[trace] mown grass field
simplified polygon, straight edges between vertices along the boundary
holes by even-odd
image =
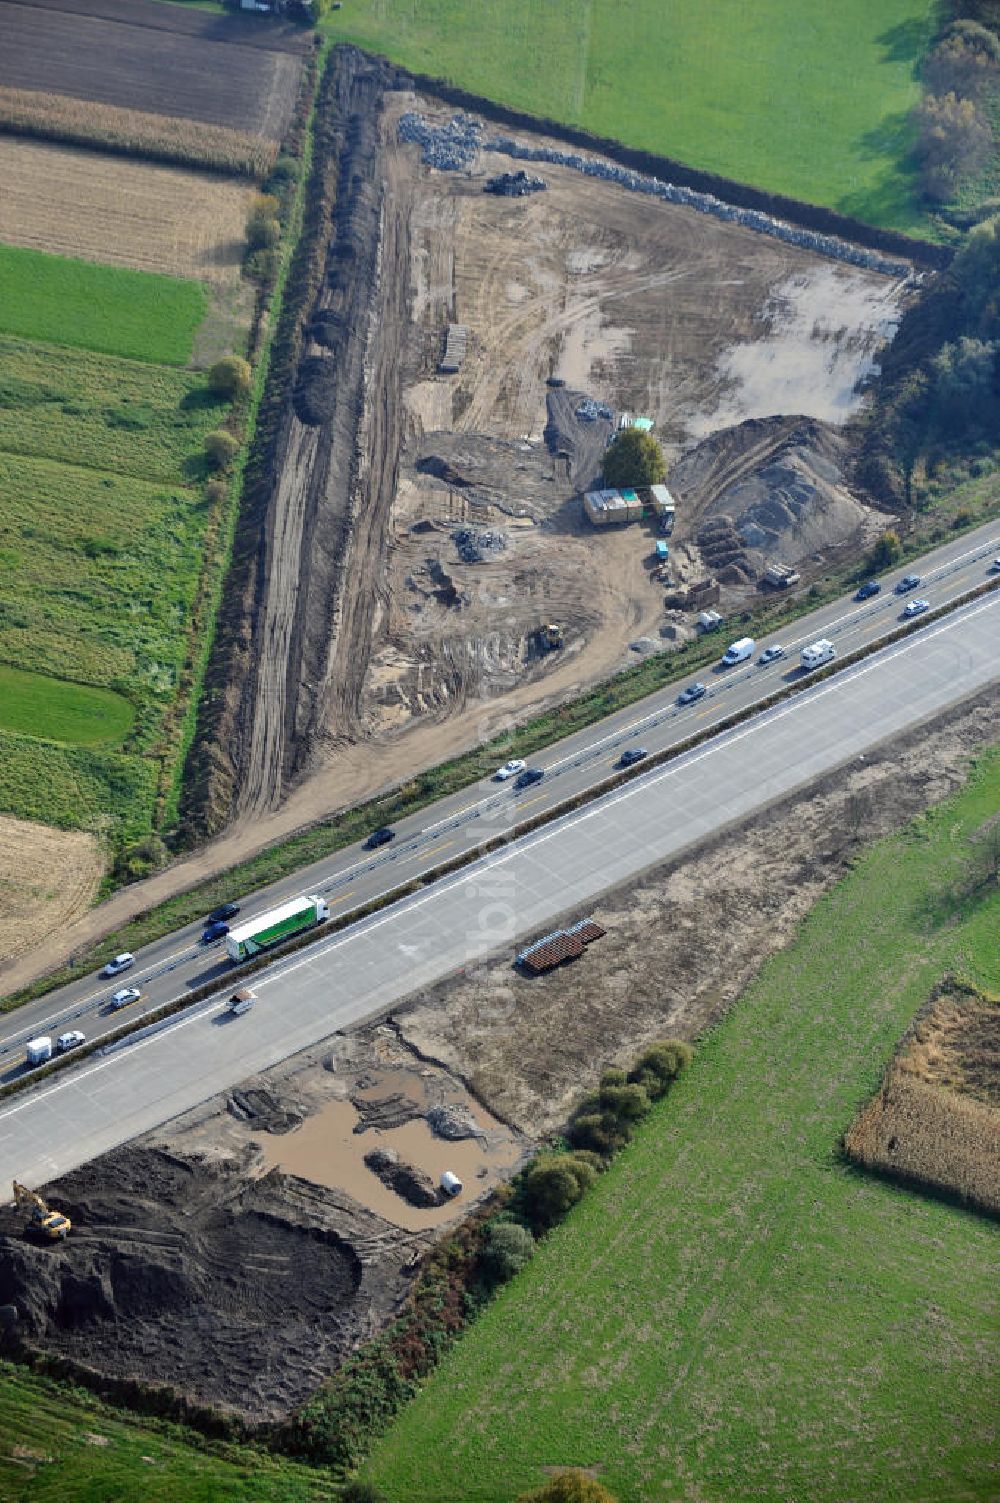
[[[0,664],[0,729],[76,745],[121,744],[131,727],[135,712],[129,702],[113,692],[13,669]]]
[[[876,224],[918,232],[925,226],[916,199],[907,114],[920,96],[914,68],[933,30],[935,8],[930,0],[845,0],[836,6],[806,5],[797,0],[716,0],[708,7],[689,0],[560,0],[507,0],[503,6],[470,6],[450,0],[354,0],[323,23],[331,35],[378,51],[420,72],[443,76],[474,92],[756,185],[848,212]]]
[[[0,336],[0,450],[156,481],[199,480],[206,474],[201,448],[205,433],[222,423],[229,406],[209,393],[203,376],[162,366]]]
[[[70,1391],[6,1363],[0,1366],[0,1495],[10,1503],[133,1503],[139,1499],[165,1503],[319,1503],[336,1498],[336,1489],[322,1474],[244,1447],[208,1445],[176,1426],[143,1425],[100,1403],[82,1391]]]
[[[170,365],[184,365],[190,359],[195,332],[206,310],[206,290],[197,282],[118,267],[104,266],[0,244],[0,333]]]
[[[623,1503],[649,1499],[871,1499],[951,1503],[997,1494],[997,1228],[985,1218],[864,1175],[846,1165],[837,1146],[861,1102],[875,1089],[898,1039],[936,981],[950,968],[993,990],[1000,982],[1000,890],[956,904],[939,902],[968,868],[971,834],[1000,807],[1000,751],[980,759],[966,791],[872,851],[810,914],[793,945],[766,965],[756,983],[700,1048],[693,1065],[576,1212],[541,1246],[532,1264],[487,1310],[377,1449],[366,1472],[397,1503],[436,1503],[445,1497],[506,1503],[557,1466],[592,1466]]]

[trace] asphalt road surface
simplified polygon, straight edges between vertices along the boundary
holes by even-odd
[[[336,918],[474,848],[517,823],[594,786],[609,775],[624,749],[641,745],[651,752],[663,750],[802,677],[797,665],[801,646],[828,636],[842,656],[895,630],[907,601],[923,596],[938,608],[983,582],[1000,550],[1000,531],[994,523],[927,555],[923,561],[884,575],[882,594],[864,602],[843,598],[800,620],[779,638],[787,656],[763,669],[755,660],[774,637],[760,639],[753,661],[727,671],[699,670],[708,690],[704,698],[688,707],[677,706],[679,682],[544,750],[533,762],[546,771],[544,781],[519,793],[511,784],[481,781],[397,823],[394,843],[371,854],[351,846],[244,899],[238,923],[302,893],[323,895]],[[214,979],[224,980],[231,972],[223,941],[205,947],[199,922],[144,947],[133,968],[114,981],[86,976],[0,1019],[0,1082],[16,1079],[24,1072],[24,1045],[29,1038],[79,1029],[92,1041]],[[139,988],[143,996],[125,1012],[109,1013],[111,993],[126,985]],[[921,575],[920,588],[898,597],[892,588],[907,571]],[[723,630],[718,637],[720,657],[732,637]]]
[[[977,692],[996,679],[1000,640],[999,591],[975,602],[731,730],[429,887],[269,968],[252,981],[260,1000],[249,1014],[231,1019],[219,999],[196,1005],[147,1036],[26,1092],[0,1111],[0,1183],[15,1177],[38,1186],[348,1025],[387,1009],[410,993],[525,936],[538,934],[567,911],[583,909],[601,892],[678,853],[728,824]],[[379,854],[337,875],[334,862],[324,883],[333,896],[346,883],[359,899],[373,885],[396,882],[415,871],[425,843],[439,856],[467,836],[465,818],[455,813],[414,837],[402,836],[392,855]],[[640,733],[636,728],[610,731],[595,727],[591,744],[548,764],[593,777]],[[665,745],[659,738],[703,722],[659,710],[638,716],[644,744]],[[480,801],[475,816],[479,832],[501,825],[512,794],[501,793]],[[855,613],[860,625],[870,627],[870,606]],[[214,958],[200,963],[199,976],[218,967]],[[580,784],[568,777],[559,798]],[[302,880],[298,891],[324,884]],[[739,694],[740,678],[726,681]]]

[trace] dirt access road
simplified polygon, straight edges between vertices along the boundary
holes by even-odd
[[[695,1038],[723,1013],[869,840],[890,832],[961,785],[971,755],[996,740],[1000,695],[994,690],[677,861],[605,896],[594,914],[608,930],[577,963],[532,981],[512,970],[512,953],[493,954],[477,972],[451,978],[401,1007],[389,1022],[334,1038],[51,1186],[46,1195],[74,1219],[73,1237],[56,1247],[28,1246],[12,1209],[0,1209],[0,1279],[27,1341],[116,1376],[140,1375],[259,1419],[277,1418],[304,1398],[357,1341],[384,1326],[405,1296],[417,1255],[442,1227],[508,1174],[540,1135],[559,1128],[572,1104],[608,1063],[628,1063],[646,1042],[667,1035]],[[442,1168],[457,1168],[466,1187],[459,1202],[416,1208],[374,1174],[364,1159],[374,1146],[390,1149],[434,1184]],[[447,1107],[443,1129],[430,1130],[431,1109]]]

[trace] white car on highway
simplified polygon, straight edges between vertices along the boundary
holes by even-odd
[[[140,999],[142,993],[138,988],[130,987],[118,990],[110,997],[108,1006],[110,1011],[116,1011],[129,1006]]]
[[[124,952],[106,963],[100,973],[104,978],[116,975],[131,967],[135,963],[134,956],[130,953]]]
[[[85,1043],[85,1034],[77,1029],[60,1035],[56,1042],[56,1049],[58,1053],[64,1053]]]
[[[929,600],[923,598],[920,598],[909,601],[901,613],[902,619],[908,619],[922,614],[930,609],[930,604]]]
[[[521,759],[512,759],[499,768],[494,775],[495,780],[500,781],[506,781],[525,770],[527,763]]]

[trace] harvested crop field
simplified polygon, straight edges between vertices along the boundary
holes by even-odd
[[[862,1167],[953,1195],[974,1205],[1000,1214],[1000,999],[952,977],[941,984],[906,1034],[876,1095],[865,1105],[845,1136],[846,1151]]]
[[[87,150],[0,136],[0,175],[5,187],[0,203],[0,241],[74,258],[213,282],[238,283],[246,218],[254,189],[247,183],[163,165],[129,160]]]
[[[281,140],[295,108],[302,58],[294,52],[239,43],[240,23],[230,28],[229,18],[188,13],[179,8],[144,4],[120,8],[116,17],[84,13],[86,6],[64,9],[5,0],[1,8],[4,45],[0,60],[0,83],[10,87],[58,93],[170,116],[185,116],[248,131],[271,140]],[[170,16],[174,8],[181,12],[181,22]],[[157,24],[145,24],[150,11]]]
[[[536,164],[546,188],[520,199],[483,192],[489,178],[516,165],[484,124],[478,133],[376,63],[343,50],[339,63],[341,181],[364,186],[338,198],[335,228],[271,482],[269,522],[246,545],[265,550],[256,575],[268,590],[232,641],[254,642],[253,691],[230,684],[241,724],[220,734],[217,767],[236,754],[234,807],[243,815],[273,810],[296,783],[301,821],[405,777],[476,741],[486,700],[492,714],[524,716],[605,678],[646,650],[667,650],[693,632],[696,610],[667,612],[664,586],[720,579],[723,612],[744,610],[761,598],[759,579],[771,557],[797,565],[805,584],[860,552],[884,524],[852,490],[845,424],[864,402],[859,387],[915,290],[905,263],[892,272],[836,261],[798,244],[547,161]],[[653,522],[596,530],[583,517],[580,494],[597,483],[614,416],[647,413],[667,453],[678,511],[669,581],[652,570]],[[472,136],[463,170],[437,171],[399,127],[413,110],[430,129]],[[467,329],[466,356],[456,374],[439,371],[446,329],[454,323]],[[538,632],[550,620],[563,627],[564,651],[545,653]],[[701,540],[706,523],[726,528],[724,555]]]
[[[85,913],[95,897],[103,874],[103,856],[98,838],[85,832],[57,830],[48,826],[0,815],[0,911],[4,917],[0,930],[0,964],[43,940],[47,933]]]

